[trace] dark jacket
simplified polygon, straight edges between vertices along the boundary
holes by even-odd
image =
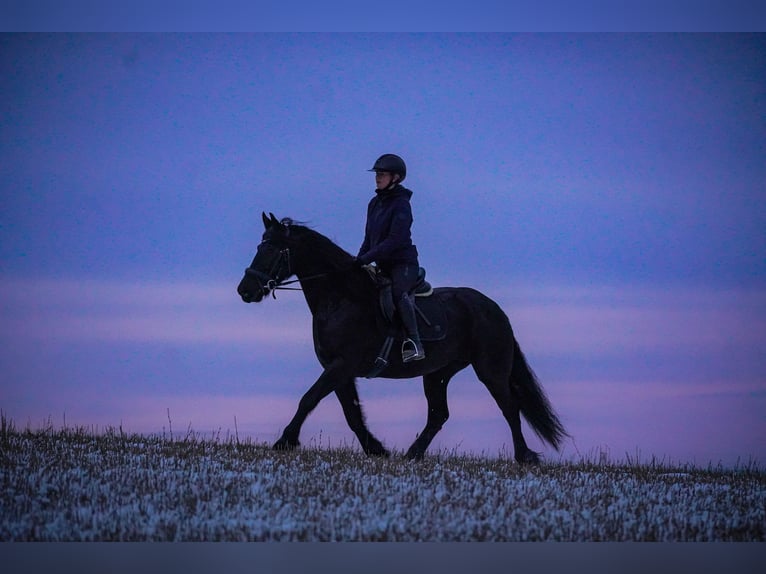
[[[418,264],[418,252],[411,238],[411,227],[413,220],[410,201],[413,192],[399,184],[393,188],[386,190],[376,190],[376,194],[368,203],[365,237],[357,257],[364,264],[375,262],[379,265],[388,266],[399,263]]]

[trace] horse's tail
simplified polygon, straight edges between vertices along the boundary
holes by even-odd
[[[512,393],[518,397],[521,413],[539,438],[559,450],[562,440],[568,435],[548,399],[537,377],[529,365],[517,341],[514,338],[514,354],[512,370],[510,380]]]

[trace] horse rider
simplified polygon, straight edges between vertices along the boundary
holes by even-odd
[[[368,203],[364,240],[354,262],[358,266],[376,263],[378,269],[391,279],[393,300],[407,336],[402,346],[402,358],[404,363],[425,359],[425,353],[418,331],[413,292],[417,281],[419,269],[418,252],[410,237],[413,219],[410,201],[413,192],[401,185],[407,175],[406,165],[402,158],[394,154],[384,154],[377,159],[370,171],[375,173],[376,193]]]

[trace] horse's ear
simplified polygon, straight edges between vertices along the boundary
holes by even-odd
[[[279,221],[274,214],[270,212],[270,216],[271,220],[270,220],[272,225],[280,225],[280,223]]]
[[[265,213],[266,212],[262,212],[262,218],[264,225],[265,228],[268,229],[270,227],[271,223]]]

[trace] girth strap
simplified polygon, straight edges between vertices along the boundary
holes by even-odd
[[[385,340],[382,347],[379,352],[372,369],[364,378],[373,378],[378,376],[389,364],[388,358],[394,341],[394,337],[389,335]]]

